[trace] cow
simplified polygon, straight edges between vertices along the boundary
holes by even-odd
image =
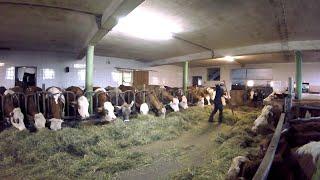
[[[166,108],[165,107],[159,100],[154,91],[149,91],[142,93],[143,92],[136,93],[136,102],[135,100],[136,109],[140,110],[141,103],[142,104],[146,102],[143,102],[143,97],[145,94],[145,100],[149,102],[150,106],[149,109],[154,112],[157,116],[160,116],[165,117],[166,112]]]
[[[68,94],[68,99],[67,99],[69,106],[70,109],[76,108],[79,115],[80,115],[81,119],[85,119],[89,117],[90,117],[88,110],[89,110],[89,104],[88,100],[84,95],[84,94],[83,90],[79,87],[75,86],[71,86],[66,89],[66,91],[73,92],[75,96],[69,95]],[[73,112],[72,111],[68,112],[72,115],[75,115],[71,113]]]
[[[12,125],[16,128],[21,131],[26,129],[26,127],[24,123],[24,115],[21,110],[18,103],[16,102],[19,102],[19,98],[15,93],[13,90],[9,89],[4,92],[3,100],[4,104],[3,102],[4,107],[2,107],[4,112],[4,121],[1,126],[6,127],[7,127],[11,124]]]
[[[25,107],[28,121],[29,122],[25,124],[32,125],[37,129],[45,128],[46,120],[42,113],[38,111],[37,104],[35,97],[39,95],[35,94],[37,91],[41,91],[41,88],[40,88],[32,86],[30,87],[28,87],[25,91],[26,99],[26,103],[27,107]]]
[[[178,112],[179,110],[179,99],[175,97],[173,97],[168,91],[167,92],[165,88],[160,88],[158,89],[159,93],[158,98],[162,100],[162,103],[167,104],[168,104],[171,109],[175,112]]]
[[[268,179],[311,179],[316,170],[316,167],[319,162],[320,158],[320,136],[319,129],[320,123],[316,121],[310,121],[312,122],[304,121],[298,121],[294,122],[290,122],[288,131],[282,131],[281,135],[275,155],[272,164],[271,168],[268,175]],[[263,154],[259,153],[259,157],[257,159],[248,161],[243,164],[239,173],[236,179],[240,178],[251,179],[254,175],[259,166],[271,138],[269,138],[259,146],[261,151],[263,150]],[[262,145],[263,149],[261,149]]]
[[[179,111],[179,100],[178,98],[173,96],[168,92],[164,86],[156,85],[148,85],[144,87],[146,88],[145,89],[141,86],[138,87],[139,90],[145,90],[149,92],[152,92],[162,104],[168,105],[169,108],[176,112]]]
[[[247,157],[243,156],[238,156],[234,158],[233,159],[231,165],[227,173],[227,175],[226,179],[229,180],[233,180],[237,179],[237,178],[240,172],[241,168],[241,167],[244,163],[249,161],[249,159]]]
[[[132,111],[131,108],[133,107],[134,103],[134,101],[133,101],[129,104],[126,103],[126,102],[120,107],[121,109],[121,114],[123,118],[124,122],[126,122],[130,121],[129,118],[130,115]]]
[[[140,113],[143,115],[147,115],[149,111],[149,108],[147,103],[142,103],[140,107]]]
[[[50,129],[54,130],[58,130],[61,129],[61,123],[65,122],[62,119],[62,112],[64,109],[65,102],[65,98],[63,94],[61,89],[56,87],[51,87],[46,90],[48,93],[47,99],[49,106],[47,109],[48,109],[49,113],[51,113],[51,119],[49,119],[49,122],[51,122],[50,127]]]
[[[269,123],[268,120],[272,115],[272,106],[270,105],[268,105],[263,108],[261,113],[259,117],[254,121],[254,126],[252,127],[252,131],[256,133],[264,133],[266,131],[270,130],[270,128],[272,128]]]
[[[188,94],[187,98],[188,102],[189,102],[194,105],[199,105],[197,106],[203,107],[204,105],[204,97],[203,97],[196,92],[198,91],[194,88],[190,88],[192,89],[188,89]]]
[[[0,95],[3,95],[4,93],[7,89],[5,87],[1,86],[0,89]]]
[[[179,105],[182,109],[187,109],[188,107],[188,102],[186,96],[183,95],[181,98]]]
[[[102,116],[104,121],[110,122],[115,120],[116,118],[115,114],[114,113],[114,107],[110,101],[110,97],[107,94],[105,89],[99,87],[95,87],[93,88],[94,92],[94,94],[93,101],[94,99],[93,107],[97,112],[100,116]]]

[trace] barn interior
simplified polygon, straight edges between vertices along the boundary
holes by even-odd
[[[318,20],[320,13],[320,0],[248,0],[244,1],[230,0],[76,0],[0,0],[0,179],[197,179],[320,179],[320,79],[320,27]],[[208,122],[211,112],[222,108],[224,113],[220,122],[220,112],[216,112],[213,122]]]

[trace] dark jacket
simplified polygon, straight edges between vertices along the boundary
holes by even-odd
[[[224,90],[222,89],[220,85],[216,85],[216,94],[214,99],[214,103],[216,104],[220,104],[218,105],[222,104],[221,98],[224,94]]]

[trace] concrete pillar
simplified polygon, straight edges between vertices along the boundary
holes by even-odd
[[[88,91],[87,96],[89,103],[89,113],[93,113],[93,102],[92,98],[93,84],[93,71],[94,51],[94,46],[90,45],[89,45],[87,49],[86,62],[86,73],[85,86],[87,93]]]
[[[184,61],[183,74],[183,91],[185,95],[187,94],[188,80],[188,78],[189,64],[187,60],[185,63]]]
[[[296,71],[296,77],[295,75],[296,83],[296,97],[297,99],[301,99],[302,93],[302,52],[300,51],[295,51],[295,55]]]

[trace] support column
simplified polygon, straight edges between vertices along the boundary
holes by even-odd
[[[186,96],[187,94],[188,79],[189,64],[189,62],[187,61],[184,62],[183,75],[183,91]]]
[[[296,82],[296,98],[300,100],[302,95],[302,52],[300,51],[295,51],[295,55],[296,71],[296,78],[295,76]]]
[[[89,45],[87,49],[86,62],[86,72],[85,87],[87,92],[87,98],[89,102],[89,112],[90,114],[93,113],[93,102],[92,98],[93,86],[93,69],[94,51],[94,46],[90,45]]]

